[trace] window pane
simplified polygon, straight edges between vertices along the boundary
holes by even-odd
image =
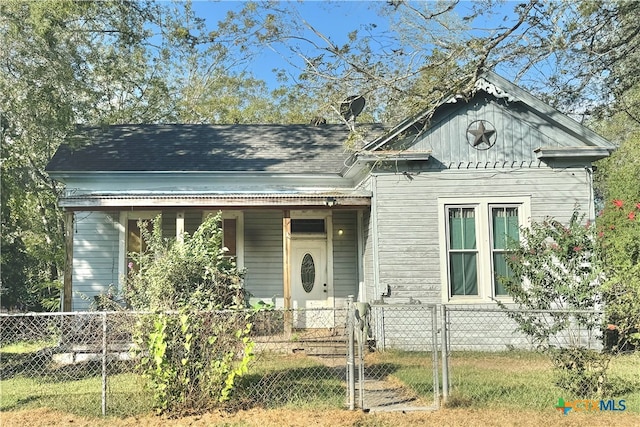
[[[315,282],[315,271],[316,273],[315,264],[312,255],[308,253],[306,253],[303,258],[301,268],[301,281],[303,288],[306,293],[310,293],[313,289]]]
[[[493,253],[494,277],[494,287],[495,295],[507,295],[506,291],[500,280],[501,277],[505,277],[509,278],[513,277],[513,272],[509,267],[506,260],[507,253]]]
[[[507,208],[507,228],[506,233],[508,237],[511,241],[519,241],[519,224],[518,213],[517,208]]]
[[[291,233],[325,233],[325,219],[291,219]]]
[[[449,211],[450,249],[476,249],[475,215],[475,208],[450,208]]]
[[[127,255],[126,260],[126,267],[125,271],[128,271],[130,263],[134,264],[131,268],[137,271],[137,267],[129,255],[131,253],[141,253],[147,250],[147,244],[142,237],[142,234],[138,224],[139,220],[137,219],[129,219],[127,222],[127,243],[126,251]],[[151,233],[153,229],[153,224],[152,220],[145,220],[147,226],[147,230]]]
[[[236,219],[223,219],[223,246],[228,248],[229,252],[226,252],[226,255],[231,256],[236,256]]]
[[[138,220],[128,220],[128,229],[127,248],[127,252],[132,252],[141,253],[144,249],[144,242],[141,236],[141,232],[138,224]]]
[[[493,249],[506,249],[510,242],[519,240],[519,229],[518,212],[517,207],[502,207],[498,208],[492,208],[493,243]]]
[[[477,286],[477,257],[475,253],[450,253],[451,295],[478,295]]]

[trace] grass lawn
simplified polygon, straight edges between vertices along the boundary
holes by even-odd
[[[452,385],[448,407],[473,410],[490,410],[555,412],[554,407],[559,398],[574,399],[554,385],[553,371],[547,358],[536,353],[512,351],[499,353],[455,352],[450,359],[450,381]],[[50,343],[22,343],[0,348],[0,411],[9,412],[46,408],[85,417],[98,417],[101,413],[101,370],[99,365],[73,365],[62,368],[51,363],[51,355],[43,352]],[[332,367],[315,358],[299,355],[260,353],[253,362],[249,374],[239,379],[235,402],[236,408],[258,408],[292,410],[331,411],[344,409],[346,388],[344,364]],[[387,351],[367,355],[366,363],[369,369],[376,369],[380,379],[402,384],[426,399],[433,399],[432,361],[430,353]],[[107,413],[111,416],[123,417],[147,414],[152,411],[151,393],[144,388],[144,382],[140,376],[124,371],[109,373],[107,393]],[[614,357],[611,363],[609,376],[617,383],[619,392],[605,398],[626,401],[627,412],[640,413],[640,353]],[[40,372],[33,373],[36,366]]]
[[[555,385],[555,378],[551,363],[546,356],[531,352],[512,351],[491,353],[481,352],[454,352],[449,360],[450,384],[450,395],[447,406],[451,408],[491,408],[545,410],[554,407],[560,397],[566,400],[573,400],[577,396],[571,396]],[[388,375],[404,383],[415,392],[427,398],[432,397],[432,382],[431,353],[423,353],[421,358],[416,352],[387,351],[370,355],[366,362],[373,366],[389,366]],[[609,372],[609,378],[614,384],[617,391],[605,399],[625,400],[628,411],[640,413],[640,353],[616,356],[612,359]]]
[[[240,379],[239,387],[236,393],[241,402],[245,401],[250,406],[256,405],[267,408],[285,407],[306,409],[343,408],[345,404],[346,384],[344,376],[345,366],[332,367],[326,366],[316,359],[301,355],[289,355],[262,353],[254,361],[248,375]]]

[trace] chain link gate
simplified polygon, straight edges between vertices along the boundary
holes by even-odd
[[[438,334],[439,330],[438,307],[434,305],[412,304],[399,305],[350,302],[348,355],[347,360],[348,400],[350,410],[358,407],[366,411],[421,411],[438,409],[440,404],[440,386],[438,356],[439,346]]]

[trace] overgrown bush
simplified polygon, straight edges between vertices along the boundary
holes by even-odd
[[[134,339],[142,353],[140,368],[151,384],[157,410],[175,415],[203,412],[231,398],[236,378],[246,373],[248,364],[252,357],[253,342],[249,338],[252,326],[250,315],[245,309],[245,295],[242,283],[242,273],[222,246],[221,216],[208,217],[193,235],[185,234],[182,240],[162,239],[161,217],[154,218],[150,232],[147,223],[140,223],[141,234],[148,247],[143,253],[131,253],[125,298],[132,309],[155,313],[139,319]]]
[[[557,371],[557,384],[573,394],[585,397],[595,397],[604,395],[608,386],[606,373],[611,355],[583,346],[581,342],[585,335],[592,337],[601,332],[602,319],[592,312],[601,308],[601,287],[604,277],[593,227],[588,224],[582,225],[582,217],[575,212],[567,226],[553,219],[536,222],[521,231],[522,237],[519,242],[513,242],[511,251],[507,257],[507,264],[514,274],[500,279],[518,309],[513,310],[502,302],[497,302],[502,308],[509,309],[506,314],[516,321],[520,330],[527,334],[542,352],[550,357]]]
[[[613,199],[606,204],[598,219],[598,233],[607,279],[604,283],[603,289],[605,301],[605,307],[608,323],[609,345],[613,351],[620,350],[627,350],[640,347],[640,201],[633,201],[618,199]]]

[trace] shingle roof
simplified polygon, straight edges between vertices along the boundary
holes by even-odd
[[[72,150],[71,145],[62,145],[48,164],[47,171],[54,172],[117,171],[253,171],[299,173],[335,173],[341,169],[344,161],[349,155],[344,145],[349,133],[348,128],[343,124],[311,125],[210,125],[180,124],[151,125],[117,125],[105,127],[82,128],[71,140],[77,143]]]

